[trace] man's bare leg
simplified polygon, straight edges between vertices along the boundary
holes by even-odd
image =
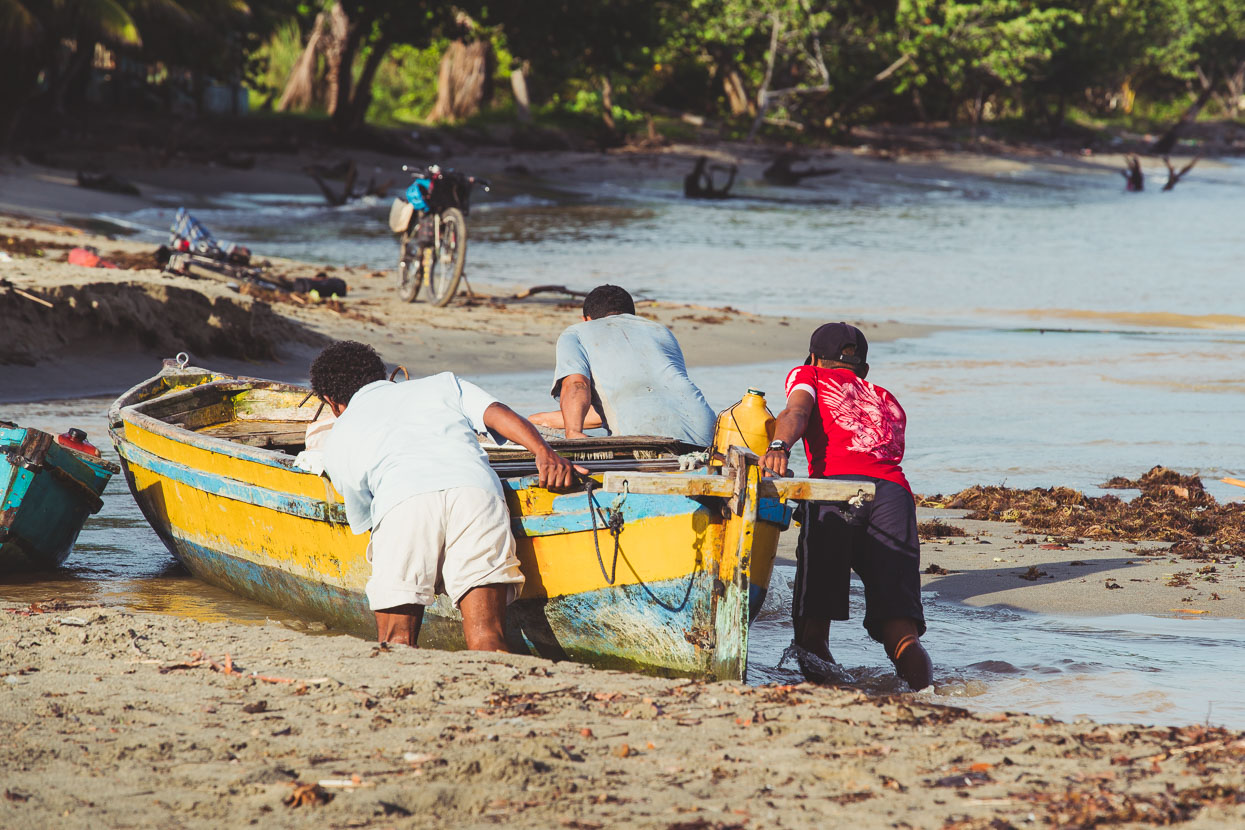
[[[373,612],[377,618],[378,642],[416,646],[424,612],[424,606],[415,604],[407,604]]]
[[[493,584],[476,587],[470,590],[461,598],[459,605],[463,619],[463,628],[468,650],[475,650],[509,652],[504,635],[505,608],[509,586],[504,584]]]
[[[931,685],[933,668],[931,659],[919,640],[917,625],[911,618],[894,618],[883,623],[883,639],[887,654],[895,665],[897,672],[913,690],[919,691]]]

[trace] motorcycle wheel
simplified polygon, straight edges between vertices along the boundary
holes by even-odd
[[[431,269],[427,280],[429,299],[435,306],[442,307],[448,304],[455,294],[463,272],[467,247],[467,235],[465,219],[458,208],[448,208],[441,214],[439,248],[433,253]]]
[[[414,302],[419,292],[422,280],[418,247],[410,241],[413,234],[409,231],[401,236],[400,259],[397,271],[398,283],[397,287],[399,299],[406,303]]]

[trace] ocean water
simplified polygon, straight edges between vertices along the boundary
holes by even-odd
[[[1245,497],[1217,479],[1245,474],[1245,443],[1238,414],[1245,385],[1245,294],[1235,286],[1245,245],[1245,163],[1204,161],[1172,192],[1159,191],[1161,165],[1148,167],[1151,190],[1127,194],[1116,171],[1085,167],[1071,157],[1063,167],[1011,168],[990,176],[943,178],[900,163],[781,189],[753,179],[737,182],[734,200],[701,203],[683,199],[676,181],[649,179],[642,164],[628,182],[594,186],[480,170],[496,182],[492,193],[477,193],[469,221],[468,275],[477,282],[521,287],[552,282],[582,289],[613,281],[641,296],[804,316],[810,329],[829,319],[896,320],[947,327],[933,336],[873,345],[871,379],[894,391],[909,414],[907,470],[920,492],[951,491],[975,483],[1092,488],[1116,474],[1136,476],[1158,463],[1203,475],[1218,499]],[[342,208],[326,208],[317,197],[225,194],[188,205],[217,235],[249,244],[256,252],[380,268],[392,267],[397,250],[385,223],[388,201],[372,197]],[[778,407],[785,373],[802,355],[772,365],[693,369],[715,408],[734,402],[749,385],[764,388]],[[521,411],[549,408],[545,376],[481,378]],[[162,238],[173,205],[111,218],[152,241]]]
[[[781,189],[748,180],[736,185],[740,198],[718,203],[687,203],[669,182],[645,180],[595,188],[493,176],[499,186],[471,211],[468,274],[476,282],[520,286],[553,282],[581,288],[614,281],[643,296],[805,316],[810,329],[824,320],[855,319],[932,323],[944,328],[929,336],[872,345],[870,378],[895,392],[909,415],[906,468],[917,491],[949,493],[971,484],[1068,485],[1096,495],[1097,485],[1114,475],[1138,476],[1157,463],[1200,475],[1217,499],[1241,499],[1245,491],[1217,481],[1226,475],[1245,479],[1245,444],[1240,417],[1245,363],[1245,298],[1236,286],[1244,241],[1245,165],[1202,163],[1175,191],[1128,194],[1110,171],[1025,171],[961,181],[913,175],[900,164],[843,187],[835,176],[805,187]],[[1072,717],[1164,723],[1213,722],[1245,728],[1245,709],[1222,689],[1240,688],[1245,621],[1152,618],[1046,618],[988,609],[967,609],[929,596],[930,646],[941,692],[969,705]],[[118,477],[104,494],[105,510],[89,521],[67,568],[49,578],[4,578],[0,596],[25,601],[61,596],[210,619],[302,621],[202,584],[179,568],[150,530]],[[397,251],[384,223],[388,203],[379,199],[331,210],[306,197],[225,195],[188,204],[218,236],[248,244],[259,253],[384,268]],[[734,403],[748,386],[765,389],[776,412],[785,375],[804,355],[773,363],[731,367],[693,367],[692,375],[716,409]],[[798,674],[781,656],[791,638],[782,593],[790,574],[779,568],[768,607],[753,630],[752,679],[791,682]],[[80,425],[103,443],[105,398],[0,406],[0,417],[54,430]],[[879,647],[853,622],[833,629],[835,655],[865,689],[892,690],[895,680]],[[549,408],[547,372],[472,377],[522,413]],[[170,206],[107,219],[156,241],[173,214]]]

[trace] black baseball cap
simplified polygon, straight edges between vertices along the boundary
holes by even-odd
[[[829,359],[855,366],[862,366],[867,362],[868,343],[864,335],[858,328],[844,322],[824,324],[814,331],[810,339],[809,352],[825,359]],[[843,354],[844,347],[855,346],[854,354]],[[811,364],[812,357],[805,360],[805,365]]]

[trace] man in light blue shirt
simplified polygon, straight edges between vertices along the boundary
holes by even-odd
[[[324,469],[344,499],[347,518],[354,533],[372,532],[367,554],[374,570],[365,590],[376,619],[380,641],[416,645],[424,608],[441,591],[461,610],[468,649],[505,651],[504,610],[523,585],[502,486],[476,436],[487,431],[498,440],[511,439],[534,453],[541,486],[569,487],[575,468],[551,449],[532,425],[478,387],[447,372],[398,384],[387,380],[384,363],[369,345],[343,340],[324,349],[311,366],[312,389],[338,417],[323,447]]]
[[[634,302],[630,294],[619,286],[601,285],[588,294],[583,304],[583,322],[570,326],[558,339],[552,396],[559,399],[561,411],[535,414],[531,422],[548,427],[565,429],[567,438],[585,437],[583,429],[604,426],[612,435],[650,435],[670,437],[700,446],[710,445],[716,420],[702,393],[688,377],[681,349],[673,334],[661,324],[636,316]]]

